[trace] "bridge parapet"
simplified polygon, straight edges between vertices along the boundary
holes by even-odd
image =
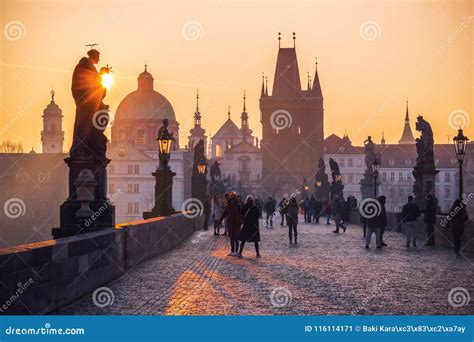
[[[180,213],[167,217],[160,217],[117,225],[116,227],[88,234],[84,234],[71,237],[0,249],[0,314],[45,314],[72,302],[114,279],[126,273],[128,269],[139,263],[176,247],[196,230],[202,228],[202,217],[190,218]]]

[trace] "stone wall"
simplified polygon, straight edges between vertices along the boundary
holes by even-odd
[[[79,235],[75,237],[52,240],[0,249],[0,314],[45,314],[72,302],[125,273],[128,269],[141,262],[176,247],[196,230],[202,228],[202,218],[188,218],[181,214],[175,214],[170,217],[162,217],[122,224],[117,227],[89,234]]]

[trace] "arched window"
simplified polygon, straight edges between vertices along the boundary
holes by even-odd
[[[143,130],[138,130],[136,140],[137,144],[145,144],[145,131]]]

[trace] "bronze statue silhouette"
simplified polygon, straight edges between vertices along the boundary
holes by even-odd
[[[76,66],[73,73],[71,90],[76,106],[76,110],[73,137],[73,141],[70,152],[70,157],[95,157],[103,160],[105,156],[107,139],[104,133],[105,128],[108,122],[108,110],[109,106],[101,102],[106,95],[106,90],[104,86],[103,88],[101,75],[97,70],[95,66],[100,60],[100,52],[92,48],[88,53],[88,57],[83,57]]]

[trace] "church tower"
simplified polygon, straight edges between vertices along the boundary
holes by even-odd
[[[62,111],[56,103],[55,104],[54,98],[55,94],[53,89],[51,92],[51,101],[48,105],[43,112],[43,129],[41,133],[42,149],[42,153],[47,153],[51,154],[58,153],[63,153],[64,133],[62,130]]]
[[[194,119],[194,126],[190,131],[191,134],[188,138],[188,148],[192,151],[196,145],[200,140],[204,140],[204,151],[207,151],[207,138],[205,134],[205,130],[202,128],[201,123],[201,114],[199,108],[199,93],[197,90],[196,97],[196,109],[193,117]]]
[[[409,115],[408,104],[408,100],[407,98],[406,105],[406,109],[405,122],[403,131],[401,139],[397,142],[400,144],[415,144],[415,139],[411,130],[410,125]]]
[[[263,79],[260,103],[262,130],[261,150],[262,154],[262,189],[269,195],[277,198],[294,193],[302,187],[303,179],[313,179],[317,162],[323,155],[323,143],[324,139],[323,126],[323,97],[317,67],[317,63],[312,85],[310,81],[306,90],[302,90],[295,45],[295,36],[293,32],[294,47],[288,48],[283,48],[279,46],[271,96]]]

